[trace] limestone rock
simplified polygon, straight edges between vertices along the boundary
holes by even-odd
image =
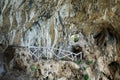
[[[102,79],[104,80],[115,79],[115,80],[119,78],[119,70],[118,70],[120,58],[120,27],[119,29],[120,23],[120,0],[108,0],[110,1],[105,0],[0,0],[0,54],[2,57],[1,53],[5,52],[6,59],[10,67],[10,71],[15,69],[19,71],[23,71],[27,74],[31,76],[36,79],[46,79],[50,78],[51,80],[57,77],[58,80],[75,80],[79,79],[88,78],[92,80],[97,80]],[[79,70],[73,62],[69,61],[61,61],[51,60],[56,56],[57,60],[62,59],[60,53],[66,54],[74,52],[78,54],[82,52],[82,58],[76,59],[79,64]],[[14,50],[7,45],[15,45],[24,47],[24,49],[18,49],[14,56]],[[80,50],[76,51],[70,51],[72,46],[77,46],[75,45],[79,45]],[[41,50],[35,52],[36,51],[29,47],[43,47],[39,49]],[[68,60],[75,60],[73,55],[71,55],[63,58],[73,57]],[[5,76],[8,76],[12,73],[8,72],[5,74],[4,79],[8,79]],[[49,60],[41,60],[41,56],[45,58]],[[71,35],[77,35],[76,39]],[[2,63],[3,58],[0,58]],[[116,65],[117,66],[113,66],[113,64]],[[50,74],[48,77],[48,73]],[[52,65],[52,67],[49,66]],[[82,73],[81,71],[82,68]],[[25,79],[28,80],[30,79]]]

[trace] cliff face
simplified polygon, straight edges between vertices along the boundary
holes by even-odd
[[[68,45],[68,40],[70,35],[75,34],[75,31],[80,30],[82,27],[83,29],[87,26],[91,24],[104,22],[106,21],[111,23],[114,27],[119,26],[119,1],[117,0],[106,1],[102,0],[101,1],[93,0],[88,0],[90,1],[84,0],[74,0],[76,1],[69,0],[71,1],[62,0],[56,1],[58,0],[50,0],[52,1],[46,0],[35,0],[37,1],[29,0],[22,0],[18,1],[12,0],[4,0],[0,2],[1,6],[0,18],[0,26],[1,40],[0,42],[3,43],[18,45],[28,46],[33,45],[37,45],[48,46],[53,46],[53,48],[56,44],[64,42],[64,46]],[[89,32],[90,31],[85,31],[85,33]],[[85,29],[88,30],[90,29]],[[45,41],[46,39],[46,43]]]
[[[56,1],[58,0],[50,0],[52,1],[46,0],[35,0],[37,1],[29,0],[22,0],[18,1],[12,0],[3,0],[0,2],[1,6],[0,18],[0,23],[1,43],[6,43],[4,42],[5,40],[7,44],[11,44],[28,46],[33,45],[40,45],[45,46],[45,42],[49,46],[53,46],[53,48],[56,44],[64,42],[64,45],[66,42],[66,46],[70,35],[73,34],[76,30],[80,30],[80,28],[86,28],[85,26],[89,24],[99,23],[102,22],[107,21],[111,23],[115,26],[118,26],[119,24],[119,2],[118,0],[108,1],[100,0],[102,1],[92,0],[88,0],[90,1],[84,0],[74,0],[76,1],[69,0],[71,1],[62,0]],[[46,42],[45,41],[46,38]]]
[[[75,53],[72,58],[73,59],[68,59],[68,57],[66,57],[62,60],[72,60],[79,65],[79,69],[75,67],[74,68],[70,68],[71,62],[67,61],[68,65],[69,65],[65,72],[72,73],[67,75],[67,73],[61,72],[61,69],[65,64],[67,62],[53,61],[45,61],[46,66],[48,63],[50,63],[47,67],[51,64],[55,65],[59,70],[57,71],[59,72],[53,72],[57,70],[49,68],[51,69],[48,70],[53,70],[52,78],[49,76],[51,80],[55,78],[55,79],[60,80],[66,79],[71,80],[69,79],[75,80],[75,77],[76,76],[72,76],[72,74],[79,75],[76,79],[77,80],[83,79],[87,80],[88,78],[92,80],[97,80],[101,79],[106,80],[115,79],[113,80],[119,79],[119,69],[120,65],[119,60],[120,54],[119,49],[120,41],[119,43],[120,30],[119,26],[120,26],[119,20],[120,16],[119,14],[120,12],[120,1],[118,0],[108,0],[110,1],[104,0],[18,0],[1,0],[0,3],[0,56],[5,56],[1,53],[5,53],[6,61],[20,60],[18,59],[22,57],[18,57],[16,60],[16,53],[19,53],[19,49],[18,52],[11,52],[14,50],[9,49],[8,45],[26,47],[35,46],[44,47],[43,51],[38,53],[40,53],[44,54],[44,57],[51,59],[55,58],[55,55],[60,56],[62,55],[57,54],[62,50],[63,50]],[[42,77],[46,79],[46,74],[41,73]],[[17,66],[24,67],[20,65],[24,65],[18,63]],[[46,48],[51,50],[46,52]],[[82,57],[78,55],[76,55],[80,53],[81,53]],[[1,57],[1,62],[4,61]],[[45,66],[42,69],[44,73],[44,70]],[[10,54],[12,55],[10,56],[6,56]],[[15,65],[13,62],[12,66]],[[7,50],[12,50],[10,51],[5,51]],[[27,52],[31,55],[29,51]],[[11,73],[7,74],[5,75],[9,75]],[[25,51],[23,48],[23,52]],[[65,52],[63,51],[63,53],[67,53]],[[63,59],[61,58],[59,57],[59,59]],[[38,61],[37,60],[36,65]],[[29,64],[32,65],[32,63]],[[59,50],[54,50],[57,49]],[[9,64],[12,62],[8,63]],[[2,68],[1,71],[2,73]],[[79,73],[81,74],[76,74]],[[33,74],[36,75],[38,74]],[[27,80],[29,79],[24,79]]]

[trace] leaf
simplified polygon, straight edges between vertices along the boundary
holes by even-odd
[[[32,28],[30,28],[30,31],[32,31]]]
[[[73,35],[70,37],[71,41],[74,41],[75,35]]]
[[[30,67],[32,71],[35,71],[36,69],[36,67],[34,66],[32,66]]]
[[[87,60],[86,63],[87,65],[91,65],[93,62],[94,61]]]
[[[83,74],[84,80],[89,80],[89,78],[88,74],[84,74],[84,76]]]
[[[74,40],[74,42],[78,42],[79,40],[79,38],[75,37]]]
[[[77,42],[78,40],[79,42],[79,37],[78,39],[77,35],[72,35],[71,37],[71,41]]]
[[[84,72],[87,68],[88,67],[83,67]]]
[[[83,62],[80,60],[76,61],[73,61],[77,64],[81,64]]]

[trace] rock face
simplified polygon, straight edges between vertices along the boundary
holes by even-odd
[[[60,1],[54,0],[50,0],[52,1],[47,0],[43,1],[44,0],[35,0],[37,1],[29,0],[20,0],[19,2],[14,0],[1,0],[0,5],[1,3],[0,24],[0,32],[1,38],[0,42],[6,44],[18,45],[27,46],[36,46],[41,45],[47,47],[53,47],[57,46],[59,47],[63,46],[64,48],[71,44],[70,42],[69,44],[69,39],[71,35],[76,34],[76,31],[81,31],[81,28],[86,28],[86,26],[91,24],[104,22],[107,21],[111,23],[115,26],[119,26],[119,0],[106,2],[104,1],[99,1],[89,0],[91,1],[83,0],[84,1],[74,0],[76,1],[71,0],[67,1],[68,0],[58,0]],[[86,33],[86,34],[90,31],[85,31]]]
[[[103,0],[18,0],[1,0],[0,3],[0,55],[6,58],[5,63],[3,58],[0,58],[1,66],[1,72],[3,72],[3,65],[8,66],[10,71],[3,73],[1,80],[7,80],[6,76],[16,73],[20,74],[21,76],[27,76],[28,75],[34,79],[44,79],[44,80],[48,79],[54,80],[54,78],[58,80],[81,80],[83,79],[88,80],[88,78],[92,80],[119,80],[120,72],[119,67],[120,69],[120,36],[120,22],[119,16],[120,10],[120,0],[109,0],[111,1]],[[67,61],[55,61],[63,58],[60,56],[65,56],[63,60],[71,60],[75,62]],[[39,51],[35,51],[31,46],[36,47],[42,47]],[[10,45],[19,46],[15,50],[11,49]],[[41,60],[41,56],[46,58],[48,60]],[[21,45],[25,49],[18,49]],[[24,77],[24,80],[31,80],[29,79]],[[25,72],[24,75],[22,75],[22,71]],[[40,68],[36,68],[38,64]],[[76,54],[72,54],[73,51]],[[70,55],[67,58],[66,55]],[[31,52],[34,53],[35,54],[31,54]],[[6,59],[7,61],[9,63],[6,63]],[[31,70],[31,66],[32,68],[34,70]],[[26,50],[26,46],[28,50]],[[13,71],[15,68],[15,72]],[[48,73],[50,74],[48,77]],[[70,53],[71,55],[67,54]],[[77,66],[78,64],[79,68]],[[22,78],[19,79],[22,80]]]
[[[65,79],[63,80],[75,80],[73,79],[77,80],[82,79],[82,71],[78,65],[71,61],[63,61],[59,60],[61,61],[49,60],[41,60],[43,59],[36,61],[34,61],[32,57],[30,55],[27,50],[23,49],[19,49],[19,52],[15,51],[17,52],[15,56],[11,62],[10,62],[11,64],[9,65],[10,67],[9,71],[4,73],[2,77],[0,78],[3,80],[17,80],[15,79],[24,80],[30,80],[28,79],[33,80],[33,79],[38,80],[43,80],[45,79],[54,80],[58,79],[57,80]]]

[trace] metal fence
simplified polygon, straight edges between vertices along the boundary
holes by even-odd
[[[75,61],[78,57],[79,55],[79,59],[82,59],[82,55],[83,57],[82,52],[77,53],[77,54],[70,51],[71,50],[66,50],[54,48],[48,47],[50,48],[46,47],[44,47],[38,46],[40,47],[32,46],[27,47],[29,46],[24,47],[22,46],[23,47],[19,46],[17,47],[13,47],[16,48],[23,48],[27,49],[28,53],[33,56],[34,56],[34,58],[38,60],[41,59],[47,59],[62,60],[66,60]]]

